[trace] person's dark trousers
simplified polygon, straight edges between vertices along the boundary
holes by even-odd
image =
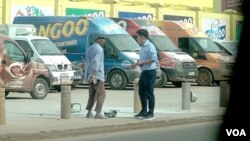
[[[157,77],[156,70],[154,69],[150,70],[146,70],[142,71],[140,76],[139,83],[139,94],[141,102],[142,110],[141,112],[150,114],[154,114],[155,101],[154,90],[154,84]],[[147,102],[148,104],[149,111],[147,111]]]

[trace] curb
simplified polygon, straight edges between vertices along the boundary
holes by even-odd
[[[212,121],[216,121],[217,120],[222,121],[223,117],[222,115],[217,115],[213,116],[199,116],[192,118],[184,118],[168,120],[161,119],[157,120],[143,122],[135,123],[130,123],[119,125],[102,126],[96,127],[80,128],[76,129],[56,130],[46,132],[42,131],[38,133],[34,133],[26,134],[28,133],[16,134],[6,134],[2,136],[0,136],[0,141],[34,141],[44,139],[51,139],[67,137],[71,137],[81,135],[91,135],[101,133],[117,132],[122,131],[135,130],[142,129],[159,128],[169,126],[173,126],[187,124],[195,123]]]

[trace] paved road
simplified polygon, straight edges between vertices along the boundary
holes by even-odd
[[[24,141],[26,141],[32,136],[38,139],[43,138],[49,139],[55,137],[63,137],[83,135],[83,133],[89,135],[97,132],[96,129],[100,129],[99,133],[105,132],[109,126],[113,127],[112,130],[108,130],[110,132],[119,130],[120,131],[126,130],[143,129],[151,127],[158,127],[164,125],[174,125],[178,124],[191,123],[216,119],[219,119],[224,112],[225,108],[219,108],[219,87],[204,87],[192,86],[191,89],[198,97],[198,101],[190,103],[190,110],[181,110],[182,89],[169,86],[165,88],[155,88],[156,102],[155,114],[156,118],[153,122],[147,122],[133,118],[134,92],[132,88],[124,90],[113,90],[107,89],[107,98],[106,98],[103,111],[115,110],[119,110],[117,116],[114,118],[108,119],[104,121],[103,120],[89,119],[85,118],[86,114],[85,108],[88,97],[88,90],[86,86],[72,91],[71,100],[74,103],[81,103],[81,111],[79,112],[71,113],[71,119],[60,119],[61,111],[61,94],[56,91],[51,91],[48,96],[43,100],[35,100],[30,98],[29,94],[11,93],[8,96],[6,100],[6,126],[0,126],[0,139],[13,141],[13,139],[20,141],[21,136]],[[80,107],[74,107],[75,110],[80,110]]]
[[[51,91],[48,95],[44,100],[37,100],[31,99],[30,95],[26,93],[10,93],[6,100],[6,108],[7,116],[15,115],[19,115],[26,114],[26,116],[45,116],[49,118],[60,118],[61,96],[59,92],[55,91]],[[133,116],[134,98],[134,90],[131,88],[124,90],[114,90],[106,89],[107,96],[104,105],[103,111],[116,110],[121,111],[117,114],[122,117],[129,117]],[[182,89],[169,86],[170,87],[164,88],[155,88],[156,105],[155,110],[156,116],[160,116],[166,112],[170,112],[178,113],[182,106]],[[191,103],[191,111],[199,110],[202,108],[206,108],[208,111],[216,109],[219,107],[219,87],[206,87],[192,86],[191,89],[194,92],[198,98],[197,102]],[[82,117],[86,114],[85,107],[87,102],[88,96],[88,91],[87,87],[80,87],[72,91],[71,99],[72,103],[81,103],[81,109],[80,113],[75,113],[74,115]],[[76,105],[75,110],[80,110]]]
[[[191,124],[180,125],[161,128],[147,129],[135,130],[131,131],[119,132],[100,134],[88,136],[82,136],[65,138],[61,139],[43,140],[44,141],[216,141],[219,127],[221,123],[221,121],[216,121],[212,122],[206,122]]]

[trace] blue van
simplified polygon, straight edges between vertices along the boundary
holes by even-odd
[[[139,59],[139,55],[137,53],[140,49],[140,48],[136,41],[122,28],[118,25],[112,20],[108,18],[100,17],[92,17],[70,16],[44,16],[42,17],[38,16],[24,16],[20,17],[15,17],[13,24],[31,24],[35,25],[37,32],[38,36],[44,36],[50,38],[55,44],[66,56],[71,62],[77,64],[84,63],[86,50],[94,41],[93,36],[93,32],[97,30],[102,30],[108,37],[105,43],[104,48],[105,59],[104,62],[106,81],[112,89],[122,89],[126,88],[127,84],[132,83],[134,79],[139,77],[140,73],[140,68],[138,67],[134,68],[128,67]]]

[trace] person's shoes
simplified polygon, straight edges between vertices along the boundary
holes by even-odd
[[[88,112],[86,116],[86,118],[93,118],[94,116],[92,112]]]
[[[118,111],[114,110],[110,112],[104,112],[104,116],[110,118],[114,118],[116,116],[117,112]]]
[[[141,119],[144,120],[151,120],[155,119],[155,118],[154,114],[147,114],[147,115],[142,117]]]
[[[136,118],[142,118],[142,117],[147,115],[147,113],[146,112],[142,112],[141,110],[141,112],[133,116]]]
[[[108,118],[104,116],[100,113],[98,113],[95,115],[95,119],[106,119]]]

